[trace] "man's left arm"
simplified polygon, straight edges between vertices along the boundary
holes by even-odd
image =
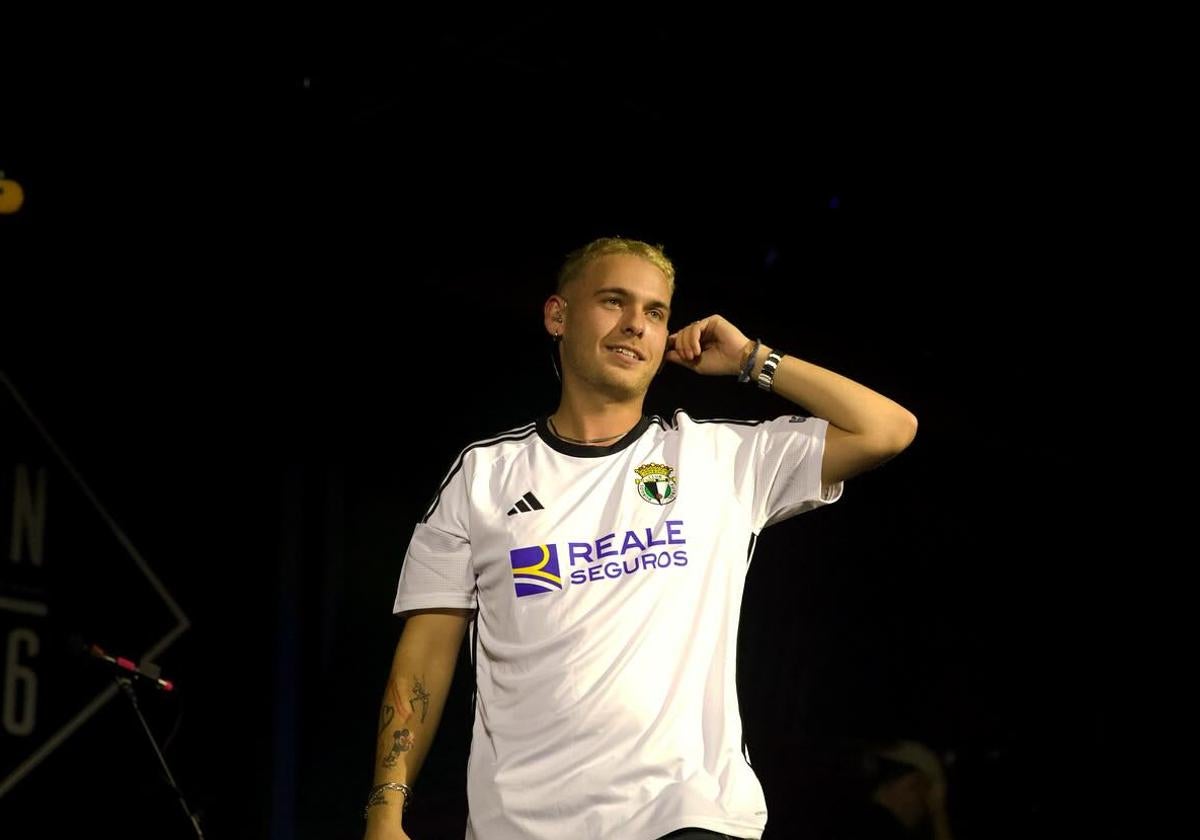
[[[882,464],[905,449],[916,435],[917,418],[898,403],[842,375],[792,356],[784,355],[774,373],[772,390],[812,414],[829,422],[822,463],[822,484],[827,487]],[[738,375],[749,360],[754,344],[734,325],[718,314],[694,322],[669,336],[666,359],[705,375]],[[751,380],[757,379],[773,348],[760,344],[750,369]]]

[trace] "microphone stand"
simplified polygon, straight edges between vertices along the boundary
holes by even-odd
[[[163,754],[140,708],[136,692],[131,679],[121,675],[114,675],[114,681],[128,698],[149,740],[169,785],[176,795],[195,832],[196,837],[200,840],[205,840],[197,817],[188,806],[182,792],[176,783]]]

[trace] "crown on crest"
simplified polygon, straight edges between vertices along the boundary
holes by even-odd
[[[672,469],[665,464],[649,463],[635,468],[634,471],[643,479],[651,475],[669,475]]]

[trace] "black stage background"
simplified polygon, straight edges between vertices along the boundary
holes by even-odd
[[[839,506],[767,530],[755,557],[742,617],[740,690],[749,745],[772,811],[766,837],[831,837],[863,743],[888,736],[922,739],[951,762],[951,813],[962,838],[1050,837],[1100,818],[1080,806],[1096,798],[1111,720],[1105,663],[1118,644],[1105,568],[1123,549],[1100,514],[1127,444],[1090,396],[1105,352],[1090,280],[1070,257],[1079,197],[1053,170],[1059,112],[975,53],[980,44],[876,51],[862,36],[750,19],[683,32],[666,18],[588,29],[552,15],[455,19],[447,11],[388,27],[330,25],[317,16],[276,39],[171,34],[35,52],[10,79],[0,167],[25,186],[26,207],[2,221],[3,371],[12,386],[0,388],[0,544],[13,547],[5,574],[6,682],[0,821],[5,839],[118,830],[126,837],[187,837],[189,828],[123,695],[103,699],[104,674],[69,650],[76,635],[135,658],[168,639],[156,661],[179,688],[141,703],[209,837],[355,837],[370,775],[377,709],[398,627],[389,610],[410,528],[462,445],[554,409],[556,388],[539,311],[563,253],[596,236],[617,234],[662,242],[678,267],[676,322],[718,311],[767,342],[862,381],[913,409],[922,423],[915,445],[890,465],[853,481]],[[414,838],[460,837],[464,820],[469,678],[464,664],[411,814]],[[670,368],[650,394],[648,412],[757,417],[791,411],[779,398]],[[46,483],[40,566],[18,521],[42,470]],[[89,711],[52,750],[64,726]]]

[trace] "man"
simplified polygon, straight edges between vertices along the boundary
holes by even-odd
[[[403,838],[403,806],[435,732],[467,625],[475,615],[477,699],[468,776],[468,837],[483,840],[694,837],[759,838],[767,819],[762,789],[743,754],[735,681],[736,632],[745,575],[756,535],[767,525],[838,499],[843,481],[903,451],[916,434],[916,420],[906,409],[860,384],[751,340],[719,314],[668,331],[675,269],[659,248],[634,240],[600,239],[569,255],[544,309],[544,326],[560,347],[562,400],[553,415],[469,446],[461,453],[409,542],[394,611],[406,617],[383,703],[374,782],[368,801],[368,838]],[[794,402],[813,416],[785,416],[769,422],[696,420],[679,410],[670,421],[641,414],[647,389],[665,359],[706,376],[737,376]]]

